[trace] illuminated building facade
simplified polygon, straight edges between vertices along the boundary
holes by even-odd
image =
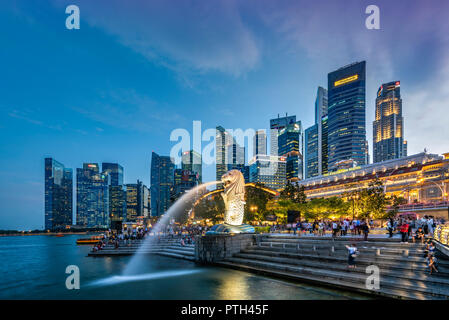
[[[311,178],[298,182],[305,187],[305,193],[308,198],[323,198],[335,196],[345,196],[348,192],[368,187],[369,183],[375,181],[377,177],[383,183],[385,192],[388,197],[394,195],[405,198],[409,204],[424,203],[444,203],[448,201],[449,183],[449,153],[443,155],[444,157],[434,154],[420,153],[415,155],[368,165],[351,169],[342,170],[327,175]]]
[[[373,162],[380,162],[407,156],[407,143],[404,139],[404,122],[402,114],[402,101],[400,93],[400,82],[398,81],[388,83],[384,84],[378,89],[376,101],[375,119],[373,123]]]
[[[363,61],[346,66],[328,74],[328,171],[334,171],[338,169],[336,165],[339,161],[352,159],[360,166],[366,164],[367,156],[366,130],[365,81],[366,61]]]
[[[72,207],[73,192],[72,188],[73,184],[73,173],[72,169],[66,168],[59,162],[51,158],[46,158],[44,166],[45,174],[45,229],[50,230],[62,229],[72,224],[73,206]]]
[[[249,163],[249,182],[260,183],[269,188],[276,190],[283,189],[286,184],[286,158],[282,157],[265,155],[258,155],[253,157]]]
[[[97,163],[84,163],[82,168],[77,168],[77,183],[76,187],[77,193],[77,203],[76,224],[80,226],[92,228],[108,228],[110,224],[109,195],[110,177],[108,174],[99,172],[99,167]]]
[[[285,117],[280,117],[273,119],[270,120],[270,154],[273,156],[277,156],[279,155],[278,150],[278,139],[279,131],[291,124],[294,124],[296,121],[296,116],[288,116],[287,113]]]
[[[286,158],[286,179],[292,182],[298,181],[303,179],[303,135],[301,121],[299,121],[288,125],[279,131],[278,136],[278,152],[279,156]]]
[[[151,212],[152,216],[158,216],[166,212],[171,204],[171,190],[174,184],[174,161],[168,156],[160,156],[154,152],[152,152],[151,167],[151,185],[150,189],[151,197]]]
[[[136,184],[126,184],[126,221],[132,222],[136,221],[138,217],[144,217],[145,213],[144,212],[145,202],[148,201],[148,194],[145,199],[145,190],[147,187],[140,181],[138,179]]]

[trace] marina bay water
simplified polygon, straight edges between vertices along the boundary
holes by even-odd
[[[0,299],[363,299],[367,297],[342,291],[288,282],[230,269],[198,266],[192,262],[154,255],[145,256],[145,262],[141,266],[140,274],[127,276],[122,273],[131,257],[104,257],[100,258],[86,257],[91,247],[75,245],[79,235],[68,235],[60,237],[42,235],[40,236],[14,236],[0,237]],[[77,265],[80,270],[80,290],[68,290],[64,284],[68,276],[65,272],[67,265]]]

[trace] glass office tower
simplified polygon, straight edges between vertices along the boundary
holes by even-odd
[[[303,179],[303,137],[301,121],[296,122],[288,125],[284,128],[279,131],[278,138],[278,150],[279,156],[286,157],[286,179],[292,182],[298,181]]]
[[[174,182],[174,161],[168,156],[160,156],[154,152],[152,152],[151,167],[151,185],[150,189],[151,197],[151,212],[152,216],[158,216],[166,212],[171,204],[170,197]]]
[[[109,197],[109,202],[110,218],[112,223],[118,222],[126,220],[126,192],[125,188],[123,184],[123,173],[124,171],[122,166],[116,163],[102,163],[102,172],[110,176]]]
[[[254,136],[253,141],[253,156],[259,155],[266,155],[267,153],[267,137],[265,131],[266,130],[257,130]]]
[[[185,170],[193,172],[197,174],[198,174],[198,181],[201,185],[202,181],[202,158],[201,154],[193,150],[189,150],[191,151],[184,151],[182,154],[182,169]]]
[[[288,125],[296,123],[296,116],[288,116],[287,113],[285,117],[280,117],[273,119],[270,120],[270,154],[274,156],[276,156],[280,155],[278,148],[278,137],[280,130],[284,129]]]
[[[333,171],[338,170],[339,164],[344,162],[351,161],[359,166],[366,164],[367,147],[366,142],[366,121],[365,86],[366,62],[362,61],[346,66],[328,74],[328,165],[329,171]]]
[[[327,153],[328,155],[327,144],[327,131],[328,95],[327,90],[321,87],[318,87],[315,105],[315,124],[307,129],[305,131],[304,155],[305,157],[305,177],[309,178],[327,173]]]
[[[72,203],[73,195],[73,173],[72,169],[65,168],[63,164],[51,158],[45,158],[44,171],[45,169],[45,229],[50,230],[64,229],[68,226],[72,225],[73,219],[73,207]]]
[[[76,187],[77,191],[77,225],[90,228],[110,228],[109,193],[110,175],[99,172],[99,167],[97,163],[84,163],[82,168],[77,168],[77,183]]]
[[[389,160],[395,159],[407,156],[407,143],[404,139],[404,122],[402,114],[402,101],[400,91],[400,81],[395,81],[384,84],[378,89],[376,101],[375,119],[373,123],[373,159],[374,163]]]

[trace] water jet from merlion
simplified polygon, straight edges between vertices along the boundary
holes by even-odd
[[[225,188],[221,194],[225,204],[224,223],[213,226],[205,235],[218,234],[254,233],[254,228],[247,224],[243,224],[245,200],[245,183],[243,175],[239,170],[231,170],[222,176],[221,182]],[[207,187],[220,183],[220,181],[213,181],[198,186],[190,190],[186,193],[172,205],[156,224],[153,228],[151,232],[155,235],[163,232],[172,219],[177,217],[183,211],[182,208],[185,203],[197,196],[199,192]],[[123,272],[126,275],[131,275],[139,272],[139,267],[143,262],[144,254],[152,245],[157,236],[148,236],[141,245],[137,251],[133,256]]]

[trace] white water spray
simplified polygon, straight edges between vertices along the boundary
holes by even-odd
[[[148,252],[153,244],[155,239],[158,239],[157,234],[165,230],[166,226],[170,223],[171,219],[176,217],[176,216],[183,211],[183,207],[185,203],[191,200],[200,193],[199,192],[206,189],[206,187],[214,185],[221,181],[214,181],[212,182],[205,183],[191,189],[175,202],[159,220],[153,228],[151,232],[155,234],[152,236],[148,235],[140,246],[136,252],[132,257],[130,261],[125,268],[123,274],[128,276],[138,274],[139,268],[143,262],[144,252]]]

